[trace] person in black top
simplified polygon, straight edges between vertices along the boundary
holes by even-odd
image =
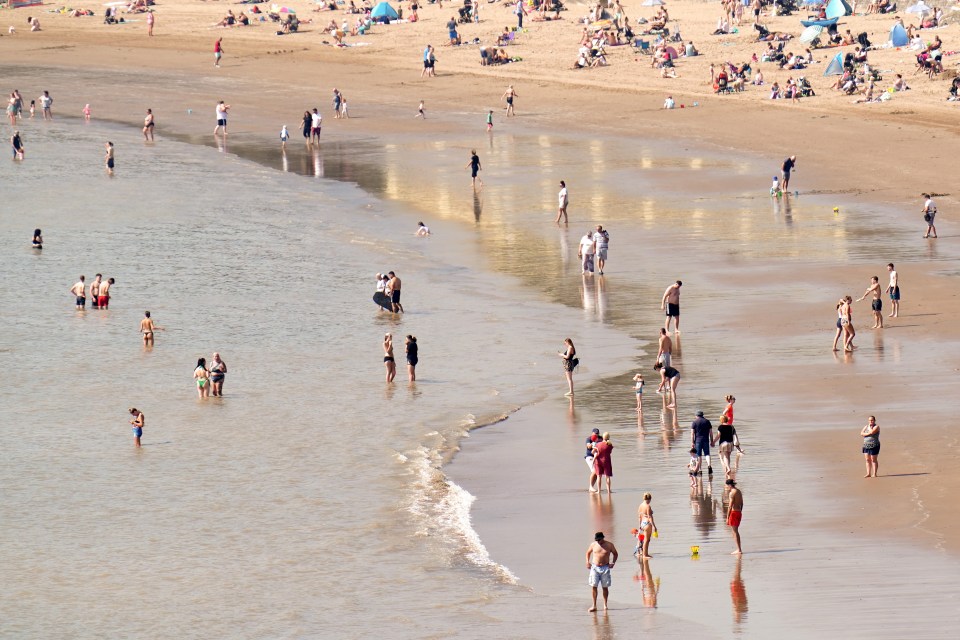
[[[719,442],[719,456],[727,478],[732,476],[731,454],[734,446],[738,446],[736,436],[736,429],[731,423],[730,425],[728,416],[724,415],[718,428],[718,432],[710,444],[715,445]]]
[[[692,422],[691,429],[691,443],[697,456],[703,456],[707,457],[708,474],[713,474],[710,456],[710,445],[712,433],[712,424],[708,419],[704,418],[702,411],[696,411],[697,418]]]
[[[412,382],[416,380],[415,369],[418,362],[418,349],[417,338],[412,335],[406,335],[406,356],[409,379]]]
[[[677,402],[676,390],[680,380],[680,372],[672,366],[664,366],[663,362],[659,362],[654,365],[654,370],[659,372],[661,377],[661,386],[665,392],[671,393],[671,403],[667,405],[666,409],[675,409]]]
[[[480,160],[475,149],[471,151],[471,159],[466,165],[471,168],[472,179],[472,183],[475,189],[479,180],[481,188],[483,183],[478,177],[478,172],[482,169]]]
[[[781,183],[783,192],[787,194],[791,173],[795,166],[796,162],[796,156],[792,155],[785,160],[782,165],[782,178]]]

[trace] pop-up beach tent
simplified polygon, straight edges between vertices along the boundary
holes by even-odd
[[[893,46],[898,47],[906,46],[908,44],[909,40],[906,30],[899,22],[891,28],[890,35],[890,41]]]
[[[375,6],[371,13],[371,19],[387,18],[391,20],[395,20],[399,19],[398,13],[396,11],[388,2],[381,2]]]
[[[836,75],[843,75],[843,53],[838,53],[827,66],[824,72],[823,76]]]
[[[826,7],[825,12],[828,19],[847,16],[852,14],[852,9],[848,3],[844,0],[830,0]]]

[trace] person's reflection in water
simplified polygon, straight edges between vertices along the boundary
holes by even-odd
[[[681,357],[681,337],[679,333],[675,333],[672,342],[672,356],[677,358]],[[678,363],[672,363],[673,367]]]
[[[313,150],[313,175],[318,178],[322,178],[325,173],[323,157],[320,152],[319,148]]]
[[[614,531],[615,527],[614,522],[614,505],[612,499],[612,494],[608,493],[603,495],[599,493],[590,493],[590,503],[589,507],[591,519],[593,523],[591,526],[597,531],[604,531],[608,535],[610,540],[615,539]]]
[[[593,276],[583,275],[580,289],[582,306],[584,310],[591,317],[596,306],[596,285]]]
[[[480,222],[482,211],[482,204],[480,192],[474,191],[473,196],[473,212],[476,222]]]
[[[226,136],[216,138],[219,153],[227,153],[227,140]]]
[[[282,150],[281,154],[282,166],[282,172],[289,172],[289,163],[287,155],[286,150]]]
[[[593,618],[593,640],[614,640],[616,635],[610,623],[608,612],[603,610],[602,614],[595,614]]]
[[[787,226],[789,226],[793,224],[791,200],[785,196],[783,204],[783,211],[784,221]]]
[[[734,572],[730,584],[730,591],[733,609],[733,620],[734,624],[739,625],[746,619],[746,615],[748,611],[748,605],[747,596],[744,583],[741,576],[742,556],[737,556]]]
[[[561,230],[559,234],[560,242],[560,252],[561,260],[564,266],[568,265],[570,261],[570,250],[568,234],[565,230]]]
[[[607,285],[605,277],[602,274],[596,277],[597,297],[597,305],[598,319],[602,322],[607,322],[608,306],[608,302]]]
[[[702,477],[698,476],[690,494],[691,504],[691,509],[695,526],[700,530],[702,540],[709,539],[712,531],[716,527],[717,515],[717,505],[712,495],[712,483],[709,478],[705,484]]]
[[[657,608],[657,599],[660,586],[660,579],[653,576],[650,565],[650,558],[641,560],[641,569],[640,574],[642,597],[644,606],[648,608]]]
[[[876,359],[879,363],[884,360],[884,345],[883,332],[879,331],[875,331],[873,334],[873,339],[875,351]]]
[[[575,401],[573,396],[568,396],[569,401],[567,414],[569,426],[572,434],[578,432],[579,426],[579,418],[575,408]]]

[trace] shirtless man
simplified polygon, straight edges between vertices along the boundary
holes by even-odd
[[[404,311],[401,302],[400,304],[402,282],[393,271],[388,272],[389,279],[387,286],[387,292],[391,298],[392,311],[395,313],[403,313]]]
[[[659,344],[657,358],[657,362],[661,363],[665,366],[671,366],[672,346],[672,341],[665,328],[661,328],[660,331]]]
[[[592,605],[588,612],[595,612],[597,608],[598,587],[602,588],[604,604],[604,610],[608,610],[608,594],[611,581],[611,571],[618,559],[618,551],[613,544],[605,540],[603,532],[596,532],[595,540],[588,548],[586,552],[586,566],[590,570],[588,582],[592,590]]]
[[[878,276],[871,277],[871,283],[861,298],[856,301],[863,301],[867,296],[872,294],[872,309],[875,322],[873,329],[883,328],[882,311],[882,292],[879,283]]]
[[[74,295],[76,300],[76,309],[81,310],[85,308],[86,297],[85,296],[85,277],[81,275],[79,280],[69,291]]]
[[[154,343],[154,334],[155,330],[162,330],[162,327],[155,325],[151,317],[150,311],[145,311],[145,317],[141,320],[140,327],[140,331],[143,336],[143,341],[145,346],[152,346]]]
[[[887,267],[889,274],[889,283],[887,291],[888,291],[891,301],[892,310],[888,317],[898,317],[899,310],[900,292],[898,284],[898,276],[893,263],[888,263]]]
[[[143,133],[145,141],[154,141],[154,116],[151,109],[147,109],[147,114],[144,119]],[[149,12],[148,16],[153,14]]]
[[[675,333],[680,334],[679,324],[680,318],[680,289],[683,281],[677,280],[674,284],[669,286],[664,293],[661,303],[661,309],[666,311],[665,331],[669,331],[671,317],[675,322]]]
[[[732,528],[736,545],[735,551],[731,552],[731,555],[742,555],[741,540],[739,532],[739,527],[742,519],[743,501],[742,492],[736,486],[736,482],[729,478],[725,483],[729,489],[729,500],[726,524]]]
[[[115,282],[115,278],[110,278],[108,281],[100,283],[98,298],[98,305],[100,309],[108,309],[109,301],[110,298],[109,291],[111,287]]]
[[[102,275],[97,272],[94,282],[90,286],[91,308],[99,308],[99,292],[101,284]]]

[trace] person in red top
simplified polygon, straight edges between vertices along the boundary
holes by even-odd
[[[611,492],[612,464],[612,458],[611,460],[613,446],[611,442],[609,433],[603,433],[603,440],[595,445],[594,468],[595,472],[598,477],[598,487],[596,492],[600,494],[600,484],[603,478],[606,477],[606,485],[608,496]]]
[[[728,424],[733,425],[734,423],[734,404],[737,399],[733,396],[729,394],[725,396],[725,399],[728,404],[724,410],[722,415],[727,417],[728,421]]]
[[[221,61],[223,51],[222,46],[222,38],[219,38],[215,43],[214,54],[215,52],[215,66],[218,67],[220,66],[220,59]]]

